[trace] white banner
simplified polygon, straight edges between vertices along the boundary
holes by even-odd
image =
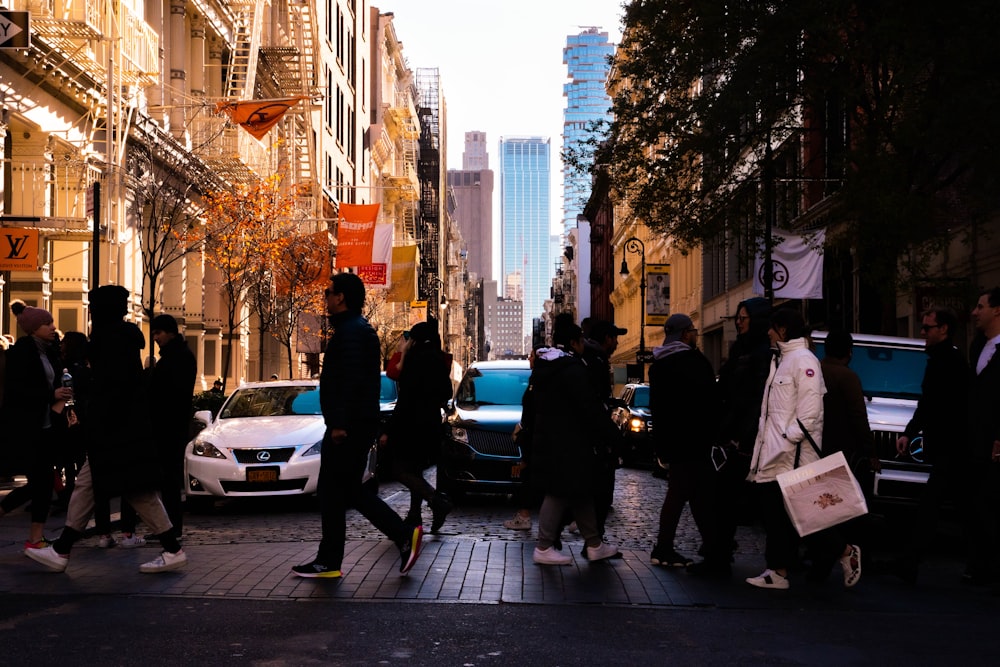
[[[802,235],[776,230],[774,236],[784,239],[772,248],[772,274],[774,297],[793,298],[822,299],[823,269],[823,248],[825,241],[825,228]],[[753,284],[753,294],[764,295],[764,262],[762,256],[757,256],[754,263]]]

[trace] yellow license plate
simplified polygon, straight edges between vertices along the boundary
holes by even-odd
[[[248,482],[263,483],[274,482],[278,481],[278,468],[249,468],[246,473]]]

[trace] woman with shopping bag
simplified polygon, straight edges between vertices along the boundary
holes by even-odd
[[[799,534],[788,515],[777,479],[778,475],[819,460],[822,443],[824,395],[826,391],[819,361],[810,349],[805,323],[800,313],[790,308],[782,308],[772,314],[769,335],[773,347],[776,351],[765,388],[757,437],[752,455],[748,479],[753,485],[766,537],[765,556],[766,568],[760,575],[746,579],[747,583],[760,588],[789,589],[788,570],[798,559]],[[853,586],[860,577],[860,550],[855,546],[846,544],[841,555],[841,562],[845,567],[845,585]]]

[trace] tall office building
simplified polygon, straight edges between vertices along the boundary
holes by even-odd
[[[485,133],[480,131],[465,132],[465,148],[463,152],[463,170],[448,170],[448,185],[455,197],[456,208],[454,215],[466,245],[469,273],[486,280],[492,280],[492,199],[494,187],[494,173],[489,167]]]
[[[582,146],[591,134],[591,127],[595,121],[611,121],[611,100],[605,88],[610,68],[609,57],[615,53],[615,45],[611,43],[607,32],[601,32],[598,27],[589,27],[578,34],[567,36],[563,62],[567,67],[569,81],[565,84],[563,93],[567,100],[563,125],[563,148],[570,149]],[[591,191],[591,177],[589,173],[579,173],[563,166],[563,237],[576,226],[577,215],[581,214]]]
[[[504,296],[523,302],[523,333],[529,337],[532,318],[542,318],[544,302],[549,296],[553,270],[550,261],[550,177],[551,159],[550,138],[536,136],[532,137],[502,137],[499,144],[500,164],[499,170],[501,242],[501,266]]]

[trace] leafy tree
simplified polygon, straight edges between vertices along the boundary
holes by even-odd
[[[990,116],[1000,92],[994,83],[1000,56],[994,46],[1000,6],[988,0],[971,0],[946,8],[926,0],[829,0],[819,3],[774,0],[765,3],[740,0],[634,0],[625,8],[625,30],[616,65],[612,126],[604,144],[595,136],[596,168],[607,170],[615,190],[652,230],[672,237],[684,248],[725,239],[742,244],[749,235],[751,250],[762,241],[766,221],[784,224],[797,218],[805,194],[813,202],[835,194],[828,239],[857,251],[859,271],[894,297],[899,259],[908,255],[907,275],[920,275],[925,257],[950,239],[957,222],[982,219],[995,204],[988,196],[998,180],[994,149],[1000,142],[1000,128]]]
[[[272,334],[287,350],[288,377],[292,377],[294,366],[292,345],[301,326],[306,334],[310,333],[302,314],[316,315],[315,321],[323,322],[325,318],[325,303],[322,290],[328,285],[331,269],[330,245],[327,231],[310,235],[294,235],[289,238],[280,261],[272,270],[276,279],[275,303],[278,313]]]
[[[387,367],[390,359],[402,338],[402,333],[406,325],[406,320],[396,311],[397,305],[387,300],[387,291],[380,289],[367,289],[363,314],[375,330],[379,338],[383,369]]]
[[[274,233],[274,229],[287,221],[293,208],[293,198],[282,187],[280,174],[249,185],[239,186],[232,190],[211,192],[207,195],[204,212],[205,232],[204,250],[206,263],[217,269],[222,280],[222,294],[227,316],[227,327],[230,343],[224,355],[224,379],[231,373],[232,342],[236,337],[236,329],[245,322],[250,312],[248,301],[259,304],[262,299],[253,297],[264,293],[269,267],[274,266],[281,257],[285,240]]]

